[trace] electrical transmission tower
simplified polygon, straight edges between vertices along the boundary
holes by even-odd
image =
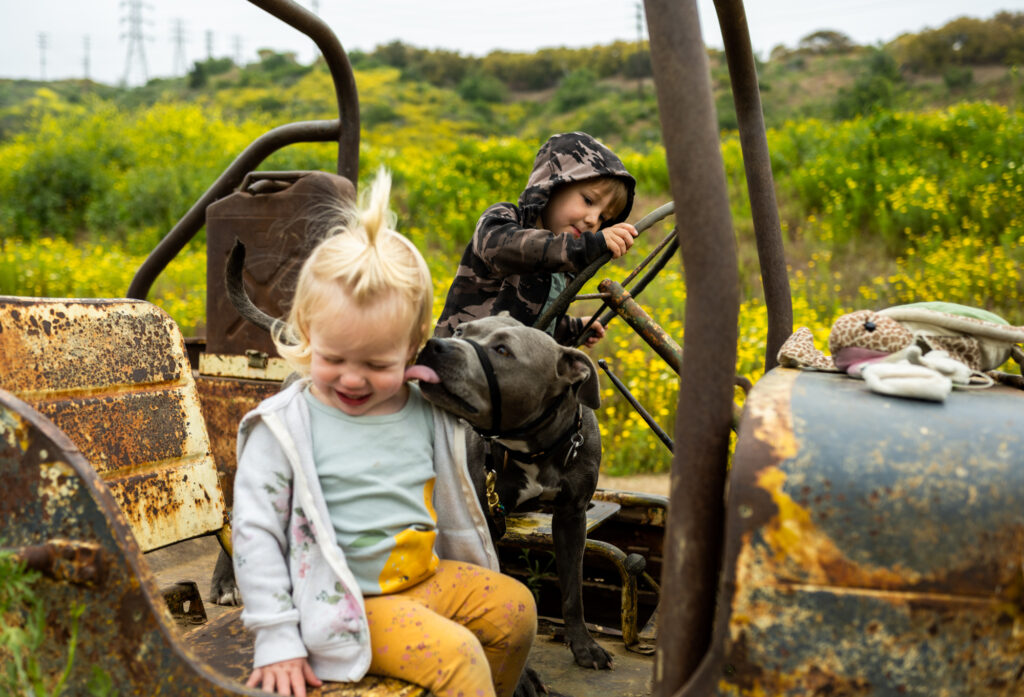
[[[88,34],[83,37],[83,68],[84,80],[90,80],[90,38]]]
[[[124,75],[122,83],[127,85],[134,59],[138,60],[142,71],[143,83],[148,82],[148,73],[145,56],[144,45],[145,40],[152,37],[145,36],[143,28],[145,23],[143,15],[144,8],[152,9],[152,6],[140,0],[121,0],[121,8],[127,8],[128,16],[120,18],[122,22],[128,25],[127,32],[121,36],[128,39],[128,47]]]
[[[172,29],[172,39],[175,49],[174,54],[173,75],[185,75],[188,71],[188,65],[185,54],[185,35],[184,20],[180,18],[173,20]]]
[[[48,36],[44,33],[40,32],[38,35],[38,43],[40,54],[40,79],[45,82],[46,79],[46,54],[48,42]]]

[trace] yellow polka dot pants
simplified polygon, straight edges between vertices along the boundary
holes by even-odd
[[[530,591],[514,578],[468,563],[442,560],[435,574],[417,585],[395,594],[365,597],[365,605],[368,619],[373,656],[369,673],[394,677],[428,688],[439,697],[511,697],[525,663],[536,631],[536,606]]]

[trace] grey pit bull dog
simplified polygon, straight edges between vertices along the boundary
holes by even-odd
[[[411,373],[419,378],[422,393],[430,402],[460,417],[472,426],[467,444],[470,469],[484,510],[492,512],[492,532],[497,540],[504,532],[504,514],[533,507],[542,499],[552,506],[552,529],[566,637],[578,665],[594,668],[611,668],[611,656],[593,639],[584,623],[582,600],[582,562],[586,533],[586,511],[597,484],[601,454],[599,428],[593,409],[599,406],[600,394],[596,368],[585,352],[557,344],[546,332],[526,326],[505,314],[459,324],[451,338],[432,338],[425,344]],[[494,482],[489,501],[487,482],[489,474]]]

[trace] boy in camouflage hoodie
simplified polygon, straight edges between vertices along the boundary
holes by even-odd
[[[549,303],[555,299],[573,275],[609,251],[615,259],[628,251],[637,232],[634,226],[624,222],[632,207],[636,183],[617,156],[588,134],[578,132],[553,135],[539,150],[526,188],[520,195],[517,206],[507,202],[496,203],[484,211],[461,260],[433,335],[448,338],[459,323],[505,311],[531,327]],[[570,344],[583,328],[583,319],[561,315],[546,329],[559,343]],[[588,347],[604,335],[604,327],[595,321]]]

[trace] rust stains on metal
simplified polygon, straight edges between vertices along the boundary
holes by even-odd
[[[728,538],[725,567],[718,689],[723,694],[798,696],[840,694],[1010,695],[1024,692],[1024,477],[1019,447],[1024,419],[1022,396],[1008,390],[954,395],[942,406],[872,395],[862,383],[845,377],[776,369],[760,381],[748,401],[730,479]]]
[[[896,588],[912,586],[922,581],[920,575],[897,564],[891,567],[880,568],[856,564],[846,557],[831,538],[815,525],[811,511],[799,505],[785,491],[786,473],[777,467],[769,467],[758,474],[758,484],[769,494],[777,509],[776,515],[764,528],[761,533],[776,565],[772,573],[782,582],[790,579],[806,585],[833,585],[869,588]]]
[[[796,455],[798,447],[794,435],[789,404],[792,385],[800,371],[781,369],[772,375],[776,379],[766,382],[759,390],[759,399],[745,401],[743,419],[751,418],[752,428],[751,437],[768,450],[762,463],[778,462]]]
[[[600,293],[605,294],[605,302],[634,329],[677,374],[680,372],[682,361],[682,349],[643,309],[621,285],[613,281],[606,279],[599,284]]]
[[[0,301],[0,354],[20,359],[4,361],[0,368],[0,385],[17,385],[16,393],[30,401],[35,393],[46,393],[57,389],[67,392],[84,392],[140,382],[168,382],[182,379],[180,358],[184,351],[182,342],[172,340],[179,333],[168,330],[173,321],[167,315],[145,303],[127,303],[123,301],[41,302],[37,299],[7,297]]]
[[[97,472],[106,480],[145,551],[185,537],[216,530],[223,524],[225,506],[193,377],[179,329],[158,307],[141,301],[109,300],[68,301],[28,298],[1,298],[0,303],[0,348],[8,359],[0,363],[0,386],[25,399],[68,435]],[[60,508],[60,488],[52,483],[42,492],[49,512]]]
[[[228,508],[232,506],[233,485],[236,468],[236,444],[238,424],[246,413],[257,406],[261,401],[280,390],[280,383],[276,382],[235,378],[213,377],[201,374],[195,378],[201,405],[202,413],[207,426],[212,454],[216,465],[221,488]]]
[[[264,354],[259,354],[263,357],[256,362],[250,356],[214,354],[204,351],[199,357],[199,370],[202,375],[220,377],[280,382],[287,378],[294,371],[286,361],[278,357],[268,357]]]
[[[30,545],[15,550],[15,555],[25,561],[27,568],[39,571],[51,579],[86,585],[98,585],[104,582],[107,571],[107,565],[102,550],[97,544],[71,540],[50,540],[41,545]]]

